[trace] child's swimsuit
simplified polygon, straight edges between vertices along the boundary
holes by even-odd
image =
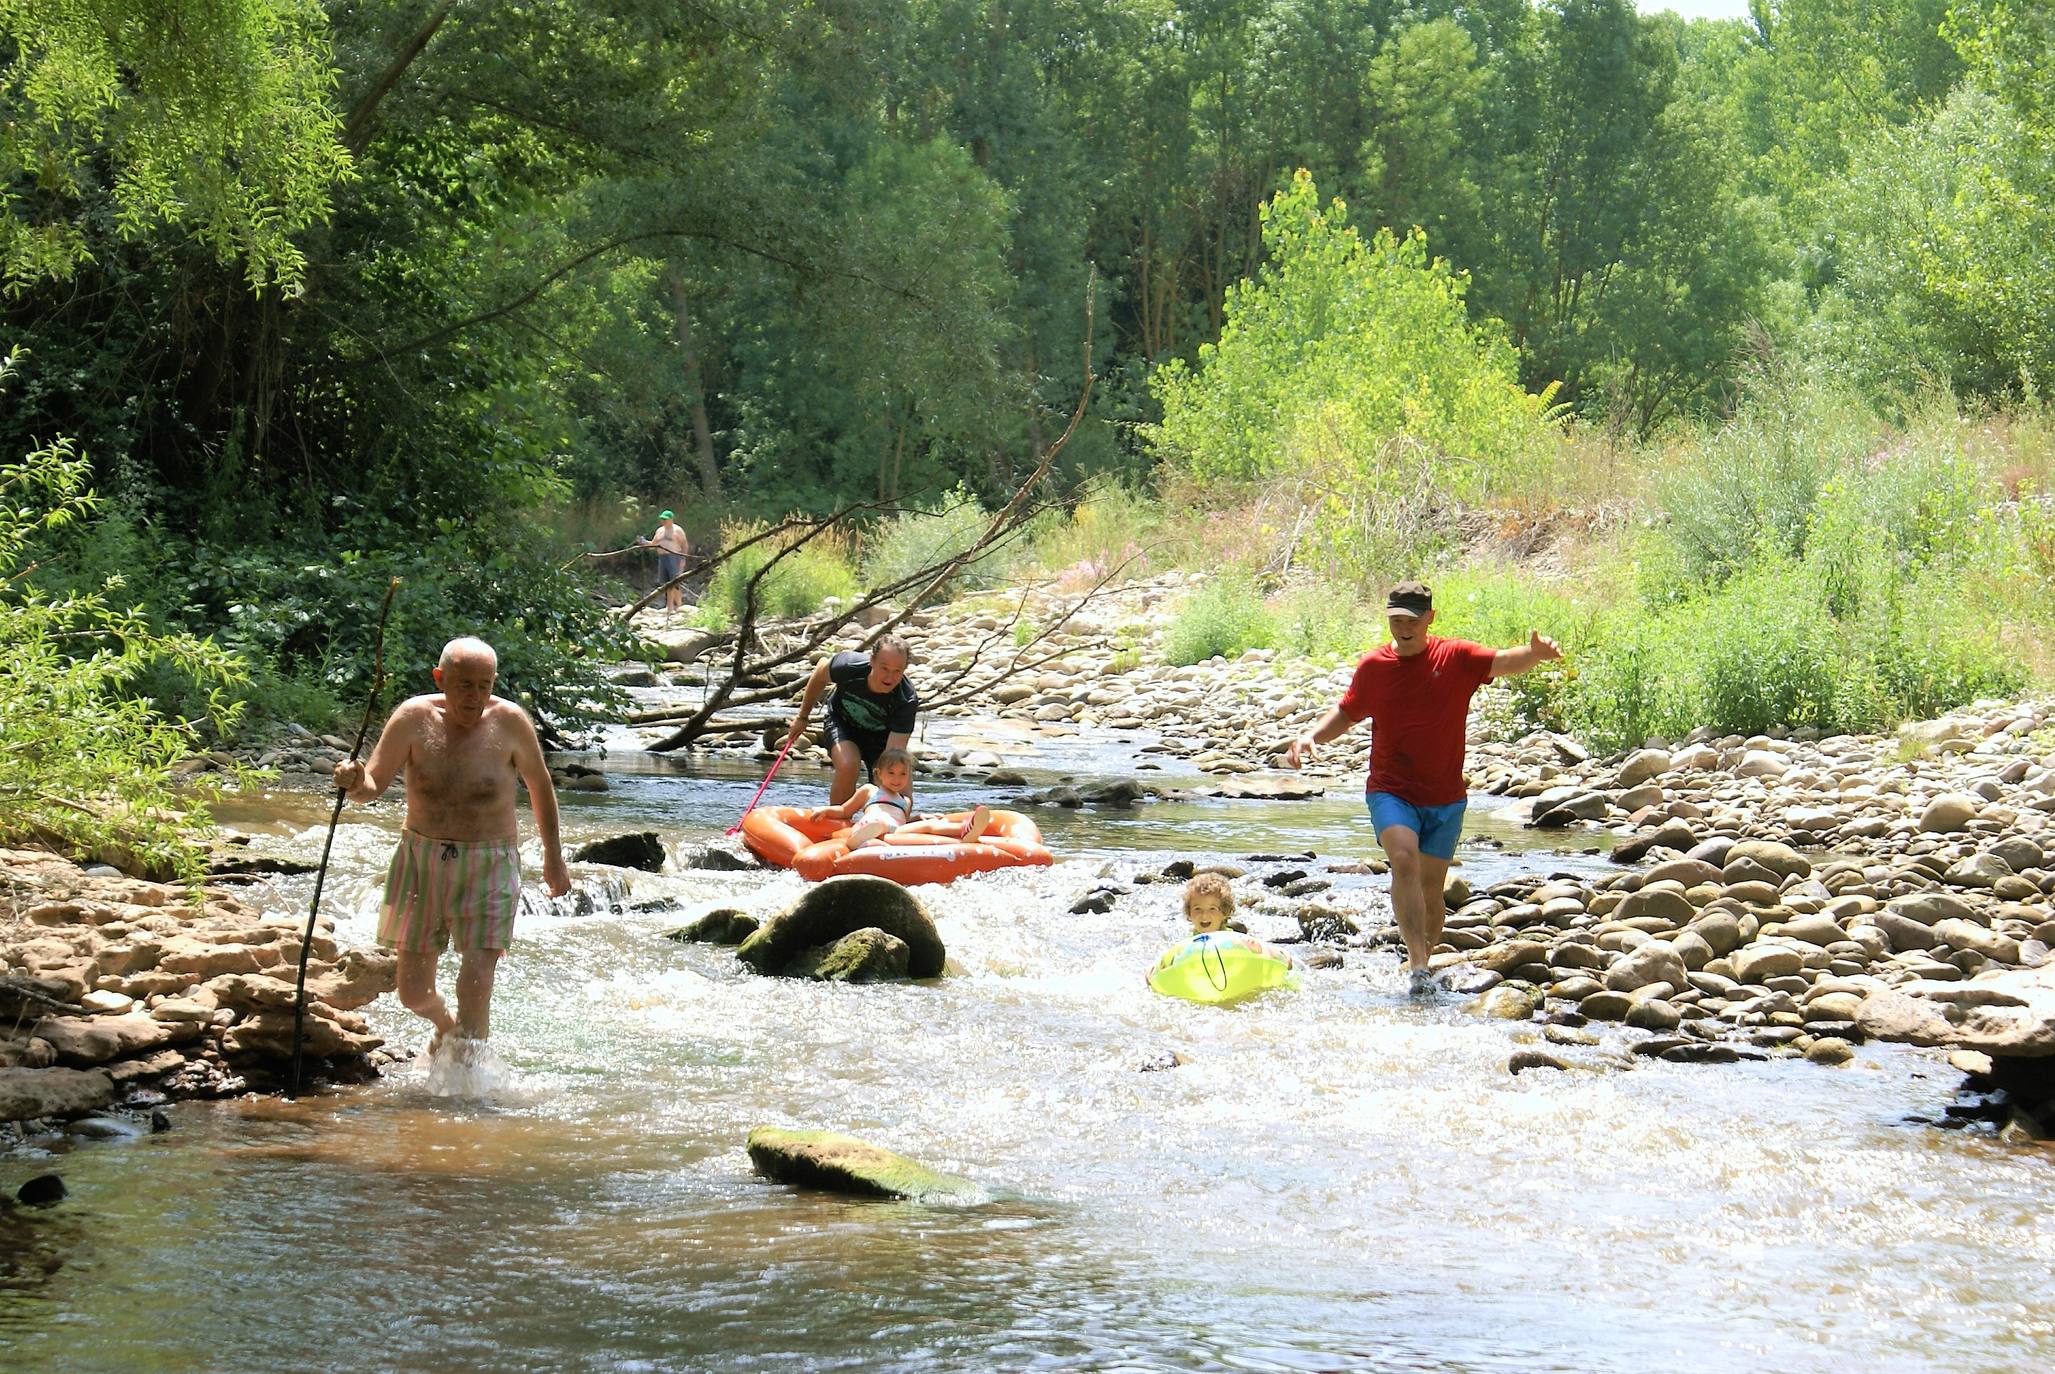
[[[858,815],[855,824],[860,825],[874,822],[887,824],[890,829],[897,829],[911,820],[911,798],[891,792],[873,783],[875,794]]]

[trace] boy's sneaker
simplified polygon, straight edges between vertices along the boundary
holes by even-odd
[[[1408,973],[1407,990],[1409,996],[1416,999],[1425,999],[1434,997],[1440,990],[1440,983],[1432,971],[1424,968],[1414,968]]]

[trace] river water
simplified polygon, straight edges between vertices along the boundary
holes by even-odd
[[[1175,885],[1136,886],[1107,916],[1066,914],[1079,892],[1183,854],[1371,853],[1359,802],[1344,793],[1319,802],[1158,804],[1120,815],[1055,812],[1041,818],[1062,865],[922,890],[951,953],[951,975],[928,985],[829,987],[746,975],[726,950],[665,942],[661,933],[715,904],[766,909],[799,890],[789,875],[686,873],[636,878],[630,905],[674,897],[684,909],[529,919],[502,970],[494,1038],[519,1087],[486,1101],[431,1097],[420,1068],[318,1098],[177,1105],[168,1134],[0,1159],[0,1184],[55,1168],[73,1189],[61,1208],[0,1219],[0,1369],[25,1371],[684,1370],[2041,1370],[2055,1360],[2055,1159],[1907,1122],[1948,1102],[1957,1077],[1930,1053],[1873,1045],[1840,1071],[1794,1062],[1691,1067],[1634,1059],[1609,1044],[1577,1072],[1507,1074],[1506,1058],[1534,1032],[1403,998],[1394,955],[1375,950],[1239,1009],[1204,1009],[1152,995],[1141,973],[1180,929]],[[979,1205],[919,1206],[806,1195],[753,1176],[742,1143],[755,1124],[842,1129],[981,1182],[991,1197]],[[739,813],[756,780],[737,767],[615,754],[611,794],[565,797],[570,839],[655,826],[674,846],[708,839]],[[380,807],[343,826],[325,901],[347,940],[367,942],[397,810]],[[1480,804],[1464,869],[1478,886],[1517,871],[1596,870],[1589,854],[1532,852],[1509,817]],[[318,854],[322,801],[276,796],[224,813],[277,852]],[[766,802],[814,801],[823,775],[788,765]],[[416,1023],[387,999],[368,1013],[387,1036],[418,1045]],[[310,879],[258,890],[266,904],[304,912]],[[953,810],[975,793],[949,783],[923,788],[923,806]],[[1165,1072],[1138,1067],[1171,1049],[1189,1062]],[[1056,767],[1110,769],[1083,747]]]

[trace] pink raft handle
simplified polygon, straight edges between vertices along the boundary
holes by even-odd
[[[741,817],[724,832],[728,836],[733,836],[739,832],[748,814],[753,811],[764,794],[773,778],[797,739],[797,735],[789,736],[784,747],[780,752],[768,771]]]

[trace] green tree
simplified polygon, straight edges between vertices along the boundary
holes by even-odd
[[[61,4],[0,0],[0,283],[13,295],[38,281],[67,279],[95,253],[95,239],[136,240],[164,227],[189,233],[221,261],[238,263],[251,286],[299,279],[306,263],[295,234],[327,217],[331,189],[350,170],[331,100],[334,78],[323,16],[314,0],[76,0]]]
[[[1255,276],[1229,290],[1220,341],[1201,347],[1195,368],[1173,360],[1151,381],[1163,404],[1163,422],[1149,433],[1157,448],[1204,478],[1257,479],[1315,474],[1337,492],[1360,482],[1376,487],[1393,480],[1387,461],[1392,440],[1415,439],[1444,459],[1454,484],[1473,493],[1485,490],[1493,467],[1518,460],[1542,437],[1548,399],[1520,389],[1512,349],[1496,325],[1472,325],[1464,305],[1465,282],[1443,260],[1431,258],[1418,229],[1401,239],[1381,229],[1367,243],[1348,224],[1345,204],[1321,205],[1311,176],[1303,171],[1262,209],[1266,263]]]

